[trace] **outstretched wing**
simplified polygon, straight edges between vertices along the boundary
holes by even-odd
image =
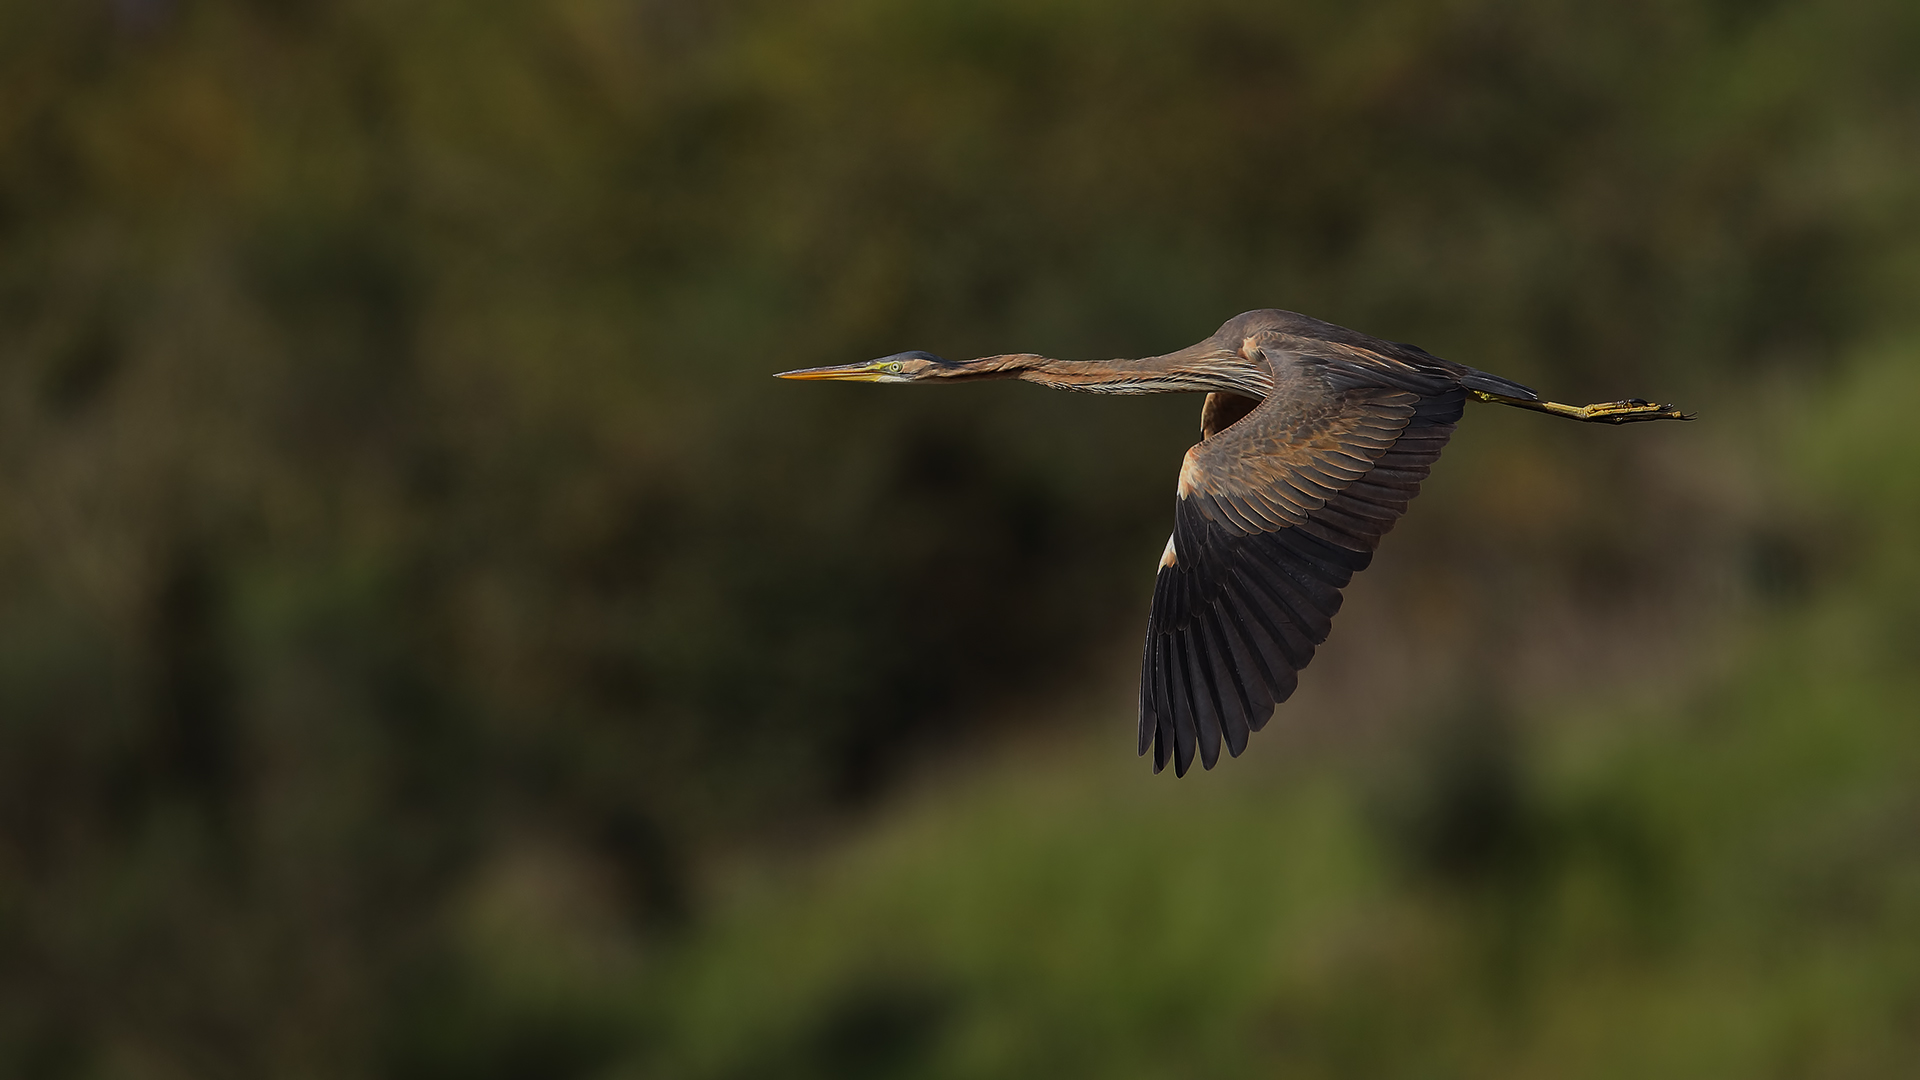
[[[1235,757],[1296,685],[1296,675],[1326,638],[1345,587],[1414,498],[1462,414],[1465,392],[1456,381],[1427,372],[1392,372],[1332,356],[1307,359],[1260,404],[1219,430],[1214,425],[1244,409],[1246,400],[1212,394],[1202,416],[1206,438],[1188,452],[1181,472],[1174,530],[1158,572],[1143,659],[1139,736],[1140,753],[1153,749],[1156,773],[1170,761],[1183,776],[1197,753],[1206,768],[1215,765],[1222,742]]]

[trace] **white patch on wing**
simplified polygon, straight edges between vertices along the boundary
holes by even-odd
[[[1180,498],[1185,499],[1200,486],[1200,476],[1195,457],[1198,446],[1188,451],[1183,461],[1183,465],[1178,479],[1177,492]]]
[[[1158,565],[1161,570],[1177,565],[1177,555],[1173,536],[1170,535]]]

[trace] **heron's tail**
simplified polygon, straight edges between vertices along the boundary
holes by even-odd
[[[1468,368],[1465,373],[1459,380],[1459,384],[1468,390],[1526,401],[1538,400],[1539,394],[1531,388],[1504,378],[1474,369]]]

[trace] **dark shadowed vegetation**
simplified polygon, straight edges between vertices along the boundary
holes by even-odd
[[[1905,1076],[1920,1053],[1920,490],[1911,416],[1920,383],[1920,9],[1905,1],[1612,3],[1044,0],[967,2],[0,0],[0,1076],[77,1077],[1667,1076]],[[1239,310],[1290,307],[1516,378],[1568,402],[1657,395],[1703,414],[1677,430],[1597,429],[1472,410],[1418,503],[1352,590],[1331,642],[1246,757],[1177,782],[1130,757],[1138,638],[1197,398],[1090,399],[1007,385],[928,390],[781,385],[769,373],[926,347],[944,354],[1148,355],[1195,341]]]

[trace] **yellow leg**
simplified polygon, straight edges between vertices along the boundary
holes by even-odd
[[[1549,401],[1521,399],[1477,390],[1471,392],[1476,400],[1538,411],[1579,421],[1617,424],[1642,421],[1663,420],[1694,420],[1696,414],[1679,412],[1670,405],[1657,405],[1639,398],[1577,407]]]

